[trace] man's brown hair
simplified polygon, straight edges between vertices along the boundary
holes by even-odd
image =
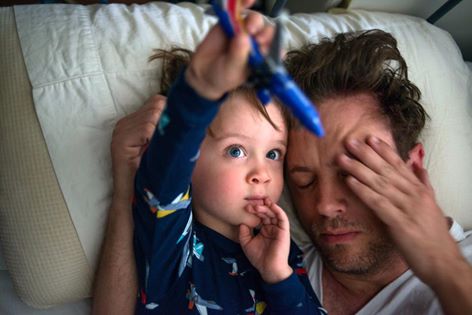
[[[387,120],[399,153],[402,158],[406,159],[409,151],[416,143],[427,118],[427,114],[419,102],[421,95],[420,91],[408,78],[407,66],[397,47],[397,42],[392,35],[380,30],[338,34],[334,39],[325,38],[319,43],[306,45],[300,49],[295,50],[288,53],[285,62],[286,68],[300,87],[312,101],[318,104],[330,98],[366,92],[374,96],[380,104],[380,113]]]

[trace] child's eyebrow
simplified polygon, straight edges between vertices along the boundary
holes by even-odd
[[[217,141],[220,141],[229,138],[241,138],[246,140],[250,140],[252,137],[240,133],[234,132],[230,132],[226,133],[221,133],[217,136],[212,137]],[[278,139],[273,141],[285,147],[287,146],[287,141],[283,139]]]
[[[218,137],[217,135],[215,138],[215,139],[219,140],[222,139],[235,137],[233,138],[242,138],[249,139],[250,137],[246,135],[240,133],[234,132],[220,132]]]

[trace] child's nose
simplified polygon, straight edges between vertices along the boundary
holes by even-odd
[[[269,173],[267,169],[264,167],[259,165],[251,171],[248,175],[248,182],[252,184],[260,184],[270,182],[271,178]]]

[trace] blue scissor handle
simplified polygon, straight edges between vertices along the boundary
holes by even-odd
[[[253,70],[266,76],[270,76],[270,80],[269,86],[264,86],[258,89],[257,94],[258,98],[263,104],[267,104],[270,100],[272,94],[276,96],[279,100],[291,109],[293,113],[307,129],[311,131],[321,138],[325,134],[318,114],[315,107],[312,103],[299,88],[288,74],[282,65],[277,66],[275,70],[269,66],[266,59],[261,53],[258,45],[254,38],[251,37],[251,51],[249,57],[249,65]],[[212,7],[219,20],[219,23],[223,30],[229,38],[234,37],[235,33],[230,16],[224,6],[225,0],[212,0]]]
[[[311,131],[316,135],[320,137],[324,136],[324,130],[319,116],[312,103],[300,89],[286,72],[284,69],[281,69],[273,74],[270,86],[270,91],[283,103],[291,109],[293,113],[307,129]]]

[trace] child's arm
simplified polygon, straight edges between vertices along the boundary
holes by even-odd
[[[259,272],[265,283],[263,287],[268,308],[271,314],[325,314],[310,284],[303,266],[301,251],[290,240],[289,223],[288,218],[283,210],[269,199],[264,199],[264,205],[248,206],[246,210],[257,215],[262,219],[261,229],[257,235],[253,235],[249,227],[241,224],[239,237],[241,246],[250,262]]]

